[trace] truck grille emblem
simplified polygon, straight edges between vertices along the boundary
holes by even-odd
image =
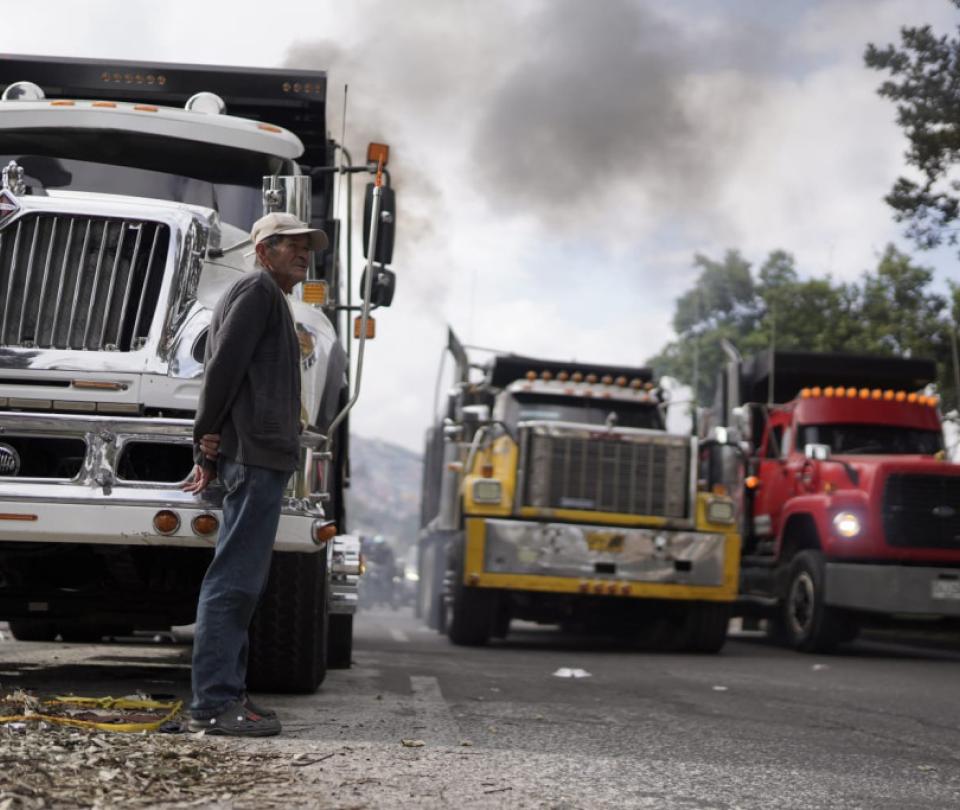
[[[952,507],[948,505],[941,505],[936,507],[932,511],[933,515],[939,518],[950,518],[956,516],[956,510]]]
[[[6,219],[16,213],[20,210],[20,205],[16,197],[5,187],[0,190],[0,222]]]
[[[5,443],[0,443],[0,476],[17,476],[20,470],[21,461],[18,453],[15,448]]]

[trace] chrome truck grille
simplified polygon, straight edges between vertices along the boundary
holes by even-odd
[[[671,518],[688,517],[690,480],[690,446],[688,438],[660,433],[628,434],[609,434],[602,430],[567,429],[546,425],[524,428],[521,439],[522,505],[543,508],[580,510]]]
[[[86,350],[128,351],[140,348],[145,341],[158,301],[169,240],[168,226],[154,222],[35,213],[24,216],[0,232],[0,345],[31,348]]]
[[[883,500],[883,525],[887,544],[894,547],[943,548],[960,549],[960,476],[925,475],[917,474],[890,474],[886,481]]]

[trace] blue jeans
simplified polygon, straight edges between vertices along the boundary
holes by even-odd
[[[213,559],[204,577],[199,596],[192,662],[193,700],[190,711],[194,718],[205,719],[218,715],[230,704],[240,699],[245,694],[249,626],[256,607],[266,585],[275,537],[278,526],[283,492],[291,473],[242,464],[221,455],[218,465],[218,475],[225,490],[222,524]]]

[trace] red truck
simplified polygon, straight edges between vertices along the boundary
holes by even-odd
[[[743,551],[737,614],[766,618],[773,636],[801,651],[823,651],[855,637],[863,625],[907,620],[947,623],[960,619],[960,465],[946,461],[937,398],[924,393],[937,374],[934,362],[920,359],[770,351],[744,361],[730,344],[726,345],[728,361],[709,420],[712,426],[701,452],[701,475],[709,486],[726,487],[741,503]]]

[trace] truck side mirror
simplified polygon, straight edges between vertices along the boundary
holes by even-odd
[[[380,220],[377,233],[377,242],[374,248],[373,262],[384,265],[391,263],[394,243],[396,211],[395,204],[395,195],[393,189],[388,186],[382,186],[380,202]],[[368,182],[365,192],[363,227],[363,252],[364,258],[369,258],[368,249],[370,238],[370,232],[374,184]]]
[[[392,302],[396,284],[396,276],[394,272],[381,266],[375,266],[371,285],[370,304],[374,306],[388,307]],[[366,270],[361,274],[360,287],[360,294],[362,298],[366,289]]]
[[[804,456],[809,459],[825,461],[829,459],[831,455],[831,449],[830,445],[824,444],[811,443],[804,446]]]

